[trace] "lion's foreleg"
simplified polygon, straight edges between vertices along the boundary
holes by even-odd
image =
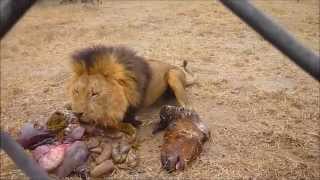
[[[184,72],[178,69],[170,69],[167,73],[166,75],[168,84],[173,91],[179,105],[184,107],[189,105],[185,90],[185,86],[186,82]]]

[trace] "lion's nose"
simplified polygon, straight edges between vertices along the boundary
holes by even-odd
[[[80,118],[83,114],[82,112],[73,112],[73,113],[76,117]]]

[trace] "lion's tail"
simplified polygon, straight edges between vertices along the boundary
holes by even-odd
[[[197,77],[192,71],[188,66],[187,68],[188,62],[189,61],[184,60],[182,66],[183,69],[186,75],[186,86],[190,86],[195,84],[199,81],[197,81],[198,79]]]

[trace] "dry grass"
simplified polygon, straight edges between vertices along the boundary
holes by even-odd
[[[207,1],[105,1],[100,5],[92,5],[84,6],[80,4],[59,5],[45,2],[35,5],[1,43],[1,128],[14,134],[21,125],[27,121],[43,120],[53,111],[61,108],[67,100],[64,93],[64,82],[69,77],[68,59],[71,52],[79,48],[95,44],[122,44],[132,47],[142,55],[174,64],[179,64],[184,60],[189,60],[192,67],[199,78],[199,84],[188,89],[189,96],[199,114],[212,131],[212,142],[207,144],[200,158],[193,163],[186,171],[169,174],[160,170],[159,150],[162,140],[161,135],[151,136],[152,123],[158,120],[158,105],[142,111],[139,117],[148,124],[140,129],[141,147],[139,151],[141,159],[139,167],[133,172],[119,171],[112,177],[119,178],[194,179],[237,179],[241,178],[274,179],[320,179],[319,116],[320,95],[318,83],[294,65],[285,57],[217,2]],[[301,0],[299,4],[293,0],[255,0],[255,4],[268,13],[287,28],[308,47],[319,53],[320,49],[319,16],[319,0]],[[0,179],[21,179],[25,178],[5,154],[1,152],[1,168]]]

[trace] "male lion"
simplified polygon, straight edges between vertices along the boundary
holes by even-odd
[[[115,128],[119,129],[124,123],[122,122],[130,123],[135,126],[141,123],[135,119],[135,113],[139,108],[148,106],[152,104],[168,90],[172,90],[180,106],[184,106],[188,105],[185,91],[185,87],[193,83],[193,81],[187,82],[185,71],[187,63],[184,62],[184,69],[179,68],[165,63],[153,60],[147,60],[137,55],[131,50],[122,46],[117,47],[95,46],[94,47],[83,49],[74,53],[72,56],[71,67],[72,65],[73,75],[67,87],[68,95],[71,99],[71,107],[74,113],[91,122],[107,127]]]

